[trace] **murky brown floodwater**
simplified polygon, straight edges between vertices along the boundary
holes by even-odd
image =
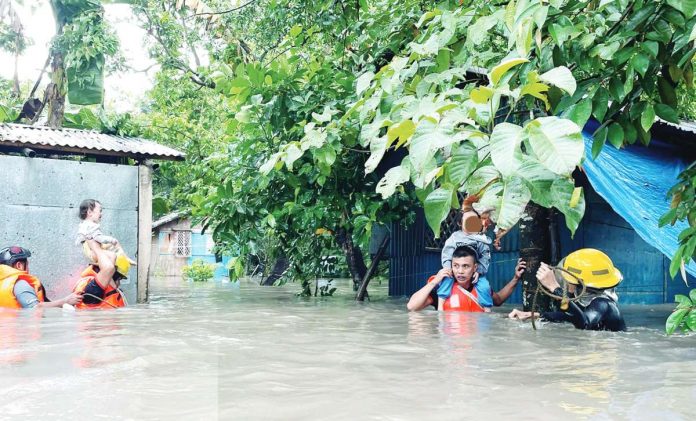
[[[459,420],[480,417],[504,419],[693,419],[696,409],[696,337],[665,337],[661,329],[670,307],[624,307],[630,333],[583,332],[566,325],[546,325],[534,333],[530,324],[504,319],[504,309],[493,315],[469,314],[407,313],[404,301],[378,297],[370,304],[355,304],[347,291],[334,298],[304,299],[296,297],[297,285],[265,289],[252,283],[191,285],[178,280],[152,280],[152,303],[111,311],[70,313],[59,310],[41,313],[0,311],[0,419],[180,419],[203,420],[229,419],[338,420]]]

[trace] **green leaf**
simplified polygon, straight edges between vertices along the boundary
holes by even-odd
[[[696,331],[696,310],[695,312],[693,308],[689,313],[684,319],[686,323],[686,326],[692,331]]]
[[[547,169],[540,163],[531,159],[526,159],[516,173],[526,181],[531,193],[531,200],[540,205],[546,207],[553,207],[553,202],[551,191],[551,187],[554,181],[558,176]]]
[[[677,309],[678,308],[685,308],[690,307],[694,304],[692,300],[688,296],[681,294],[676,294],[674,300],[678,305]],[[696,290],[692,290],[692,291],[696,291]],[[691,291],[690,294],[691,296]]]
[[[615,148],[620,149],[623,144],[624,138],[624,132],[622,126],[618,123],[612,123],[608,129],[608,138],[610,142]]]
[[[582,192],[578,194],[572,178],[563,178],[555,180],[551,188],[551,192],[553,204],[557,209],[563,213],[565,217],[566,225],[573,236],[585,212],[585,201]],[[573,204],[576,206],[571,206]]]
[[[642,76],[644,76],[649,66],[650,62],[650,58],[646,55],[641,53],[636,53],[631,60],[631,64],[636,71]]]
[[[486,207],[491,207],[495,209],[492,213],[492,218],[496,223],[497,226],[503,229],[509,229],[516,224],[521,217],[531,197],[531,193],[529,189],[522,179],[516,176],[505,179],[503,183],[496,183],[486,190],[479,202]]]
[[[445,172],[450,182],[459,187],[471,174],[478,164],[478,151],[472,142],[464,142],[455,147],[449,161],[445,165]]]
[[[356,94],[359,96],[366,90],[369,88],[371,83],[374,78],[375,74],[373,72],[369,71],[358,77],[356,84]]]
[[[397,148],[406,143],[411,137],[414,133],[416,129],[416,124],[411,120],[409,119],[393,125],[389,128],[387,132],[388,144],[391,144],[394,140],[399,139],[395,147]]]
[[[490,75],[490,80],[493,85],[497,85],[501,79],[510,69],[523,63],[529,62],[529,60],[525,58],[516,58],[512,59],[509,59],[502,62],[493,68]]]
[[[479,194],[484,187],[490,184],[493,180],[500,179],[501,175],[494,165],[483,165],[475,171],[473,173],[466,184],[467,191],[471,194]]]
[[[388,170],[382,179],[377,183],[376,192],[381,195],[383,199],[390,197],[395,191],[398,186],[409,180],[410,173],[408,168],[400,165]]]
[[[671,83],[663,77],[659,77],[657,81],[659,94],[661,99],[663,103],[668,105],[671,107],[676,108],[677,104],[677,98],[675,90]]]
[[[592,155],[592,159],[596,159],[600,153],[606,141],[608,133],[607,127],[604,127],[597,131],[593,134]]]
[[[555,86],[571,95],[574,94],[577,87],[576,81],[571,72],[566,66],[559,66],[548,71],[539,76],[539,80]]]
[[[681,323],[685,316],[689,313],[690,309],[678,309],[671,314],[668,318],[666,322],[665,330],[668,335],[672,335]]]
[[[562,175],[571,173],[580,162],[584,153],[584,144],[581,133],[581,129],[572,121],[551,116],[538,118],[527,124],[526,129],[531,147],[541,163],[548,169],[557,174]]]
[[[641,126],[644,131],[648,132],[654,123],[655,117],[655,111],[652,104],[647,104],[645,109],[641,115],[640,120]]]
[[[453,193],[455,190],[449,186],[444,186],[435,190],[428,195],[424,203],[424,208],[426,220],[428,224],[435,234],[435,238],[439,238],[440,234],[440,227],[441,223],[449,213],[451,208]]]
[[[586,98],[581,101],[573,105],[564,111],[562,114],[563,117],[569,119],[575,123],[580,127],[584,127],[584,126],[589,119],[591,115],[592,111],[592,102],[590,98]]]
[[[610,80],[609,86],[609,90],[612,96],[616,101],[620,101],[624,98],[625,94],[624,89],[624,85],[618,77],[615,77]]]
[[[294,38],[298,36],[302,31],[302,29],[303,29],[301,25],[295,25],[290,29],[289,33],[290,37]]]
[[[593,114],[597,120],[602,121],[605,115],[608,108],[609,99],[609,95],[608,91],[604,88],[600,87],[597,91],[593,99]]]
[[[653,58],[657,58],[657,56],[659,52],[659,43],[654,41],[646,41],[641,44],[641,48],[646,52],[652,56]]]
[[[521,145],[523,132],[522,127],[509,123],[500,123],[494,127],[490,139],[491,157],[494,164],[503,176],[509,176],[515,173],[522,161]]]
[[[677,112],[673,108],[668,105],[664,104],[657,104],[653,107],[657,116],[667,121],[672,123],[679,124],[679,118]]]
[[[696,0],[667,0],[667,3],[671,6],[680,11],[684,14],[687,20],[692,18],[696,12]]]
[[[696,289],[691,289],[689,293],[689,297],[692,303],[696,303]],[[676,298],[675,296],[675,300],[676,302]]]

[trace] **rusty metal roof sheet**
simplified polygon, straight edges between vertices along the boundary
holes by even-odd
[[[104,134],[94,131],[64,128],[60,129],[54,129],[43,126],[32,126],[17,124],[0,124],[0,146],[26,147],[39,150],[70,152],[79,154],[127,157],[138,159],[182,160],[185,158],[185,154],[172,148],[141,138],[135,138]]]

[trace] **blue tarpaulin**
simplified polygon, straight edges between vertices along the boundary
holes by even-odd
[[[669,189],[676,184],[679,175],[691,162],[675,146],[666,144],[657,140],[652,140],[649,147],[629,145],[619,150],[608,144],[603,149],[596,160],[592,159],[591,151],[593,140],[591,134],[596,127],[588,123],[583,134],[585,143],[586,157],[583,168],[591,184],[598,194],[606,200],[614,210],[629,223],[641,238],[671,259],[678,247],[678,234],[689,226],[684,220],[672,226],[658,227],[658,221],[669,209],[670,202],[666,195]],[[696,265],[691,259],[685,269],[696,277]]]

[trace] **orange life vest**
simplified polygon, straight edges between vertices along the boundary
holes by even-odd
[[[103,291],[102,296],[98,297],[102,300],[97,303],[85,303],[84,298],[88,299],[93,297],[83,297],[83,301],[79,303],[74,307],[77,309],[109,309],[113,308],[124,307],[125,303],[119,290],[115,288],[110,284],[105,288],[102,288],[98,283],[96,279],[97,272],[93,270],[92,266],[88,266],[81,274],[82,277],[74,287],[73,292],[78,293],[84,293],[88,285],[93,281],[98,284]]]
[[[479,304],[477,292],[474,288],[469,292],[458,286],[457,282],[455,281],[449,297],[443,302],[443,311],[477,312],[484,312],[483,307]],[[431,276],[428,280],[428,283],[432,281],[435,276]]]
[[[22,308],[14,294],[14,287],[17,281],[21,280],[26,282],[33,288],[36,293],[37,297],[40,302],[44,302],[45,298],[44,289],[38,279],[24,271],[18,270],[12,267],[5,265],[0,265],[0,307],[11,308]]]

